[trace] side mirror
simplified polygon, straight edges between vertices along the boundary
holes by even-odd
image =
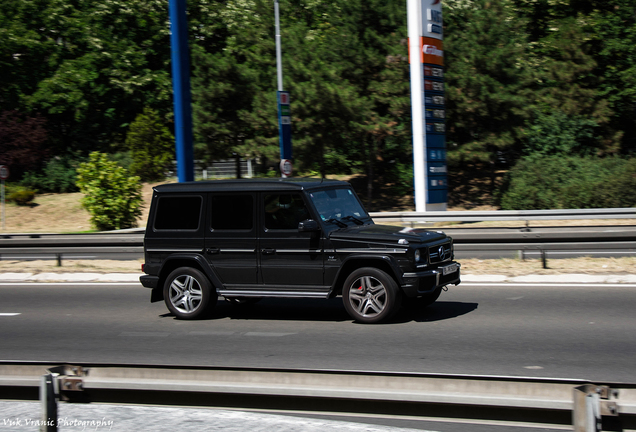
[[[317,221],[310,219],[308,219],[303,221],[299,222],[298,227],[298,231],[301,232],[308,232],[319,231],[320,227]]]

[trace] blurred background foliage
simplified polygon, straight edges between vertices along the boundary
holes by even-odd
[[[539,208],[633,206],[634,158],[636,143],[636,0],[444,0],[447,124],[450,205],[472,208],[486,205],[507,208]],[[144,180],[160,180],[166,169],[173,127],[168,2],[163,0],[5,0],[0,5],[0,163],[11,166],[13,180],[19,179],[30,189],[49,192],[74,191],[75,168],[94,150],[106,153]],[[412,194],[412,157],[406,7],[405,0],[280,0],[285,88],[291,92],[295,170],[301,174],[358,174],[365,179],[357,187],[372,209],[382,206],[373,199],[388,188],[395,197]],[[196,158],[206,162],[238,155],[274,166],[279,157],[276,97],[276,73],[273,0],[188,0]]]

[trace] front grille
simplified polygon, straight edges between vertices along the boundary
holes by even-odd
[[[441,245],[434,246],[429,248],[429,259],[431,264],[436,264],[444,262],[451,260],[453,255],[452,244],[453,243],[449,242]]]

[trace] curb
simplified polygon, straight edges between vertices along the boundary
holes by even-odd
[[[31,282],[35,283],[48,282],[111,282],[135,282],[139,283],[139,278],[142,273],[109,273],[105,274],[99,273],[40,273],[36,274],[30,273],[14,273],[0,273],[0,283],[21,282]]]

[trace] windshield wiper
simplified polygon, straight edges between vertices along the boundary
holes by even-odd
[[[346,228],[347,226],[348,225],[334,218],[332,218],[327,220],[326,221],[326,222],[335,224],[341,228]]]
[[[352,221],[356,224],[359,225],[363,225],[364,223],[363,221],[351,215],[349,215],[342,218],[340,219],[343,220],[348,220]]]

